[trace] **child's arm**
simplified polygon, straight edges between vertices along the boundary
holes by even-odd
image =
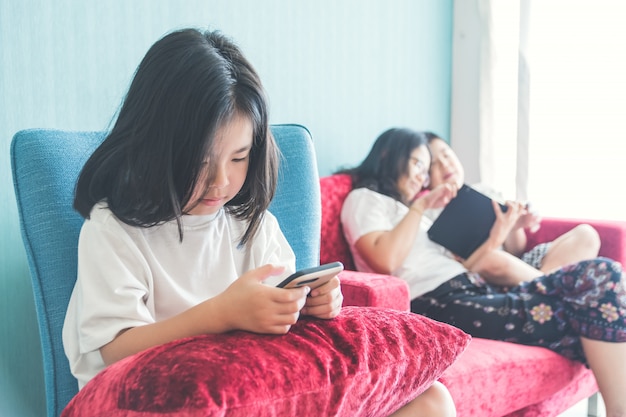
[[[289,289],[276,288],[262,283],[268,276],[279,273],[281,268],[270,265],[266,265],[244,274],[222,293],[195,306],[169,319],[124,330],[111,341],[100,349],[103,360],[108,365],[147,348],[185,337],[210,333],[222,333],[234,330],[244,330],[258,333],[285,334],[297,320],[307,298],[308,287]]]

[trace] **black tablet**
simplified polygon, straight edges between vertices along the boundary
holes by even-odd
[[[467,185],[463,185],[459,190],[456,197],[449,202],[427,232],[430,239],[466,260],[488,237],[492,226],[495,221],[495,213],[490,198]],[[507,207],[501,204],[501,208],[506,211]]]

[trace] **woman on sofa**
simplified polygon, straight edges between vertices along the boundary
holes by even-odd
[[[507,270],[497,283],[511,285],[507,293],[472,270],[480,263],[480,259],[498,251],[519,217],[519,212],[512,204],[505,213],[495,203],[496,220],[489,237],[467,260],[459,259],[429,239],[426,232],[433,222],[423,215],[426,210],[442,208],[456,195],[457,183],[443,182],[426,194],[420,193],[427,182],[431,158],[425,134],[407,129],[389,129],[378,137],[369,153],[360,165],[341,172],[352,175],[353,189],[344,202],[341,215],[343,230],[358,270],[395,275],[406,280],[410,287],[412,311],[457,326],[474,336],[548,348],[567,357],[587,364],[594,372],[607,409],[607,416],[626,416],[626,282],[620,264],[605,258],[596,258],[576,263],[546,274],[532,268]]]
[[[540,226],[541,218],[526,205],[520,202],[510,202],[519,213],[518,219],[503,243],[504,251],[522,260],[523,263],[500,252],[493,251],[488,262],[483,258],[483,263],[489,266],[489,272],[485,268],[477,268],[476,272],[480,272],[484,276],[488,274],[495,279],[508,269],[513,268],[527,268],[526,264],[534,268],[528,272],[539,276],[550,272],[566,265],[597,257],[600,247],[600,239],[596,230],[588,224],[579,224],[553,241],[540,244],[524,252],[527,245],[526,229],[534,233]],[[459,189],[464,183],[465,179],[464,168],[453,149],[437,134],[428,131],[424,133],[428,141],[428,145],[431,155],[431,160],[428,189],[433,189],[445,182],[453,184]],[[425,214],[433,221],[442,210],[428,210]],[[473,187],[493,197],[495,192],[479,185]]]
[[[294,271],[295,257],[274,216],[267,210],[277,185],[278,150],[269,129],[269,118],[264,89],[256,72],[237,46],[221,33],[186,29],[167,34],[151,47],[140,64],[111,131],[82,168],[76,187],[74,207],[85,218],[78,245],[78,274],[63,326],[63,342],[72,372],[82,388],[105,367],[148,348],[193,335],[226,333],[237,330],[266,334],[285,334],[302,314],[329,320],[339,315],[343,300],[337,276],[313,290],[307,287],[284,289],[263,283],[271,277]],[[454,416],[456,411],[448,391],[438,381],[419,396],[393,413],[393,417]]]

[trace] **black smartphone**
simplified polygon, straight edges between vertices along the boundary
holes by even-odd
[[[343,270],[345,266],[340,262],[334,262],[297,271],[275,286],[282,288],[295,288],[304,286],[308,286],[312,289],[322,285],[327,282],[333,277]]]

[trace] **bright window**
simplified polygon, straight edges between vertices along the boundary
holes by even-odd
[[[614,0],[577,1],[567,0],[532,1],[530,11],[528,49],[530,82],[529,86],[529,150],[528,195],[542,214],[551,216],[626,220],[626,23],[626,2]]]

